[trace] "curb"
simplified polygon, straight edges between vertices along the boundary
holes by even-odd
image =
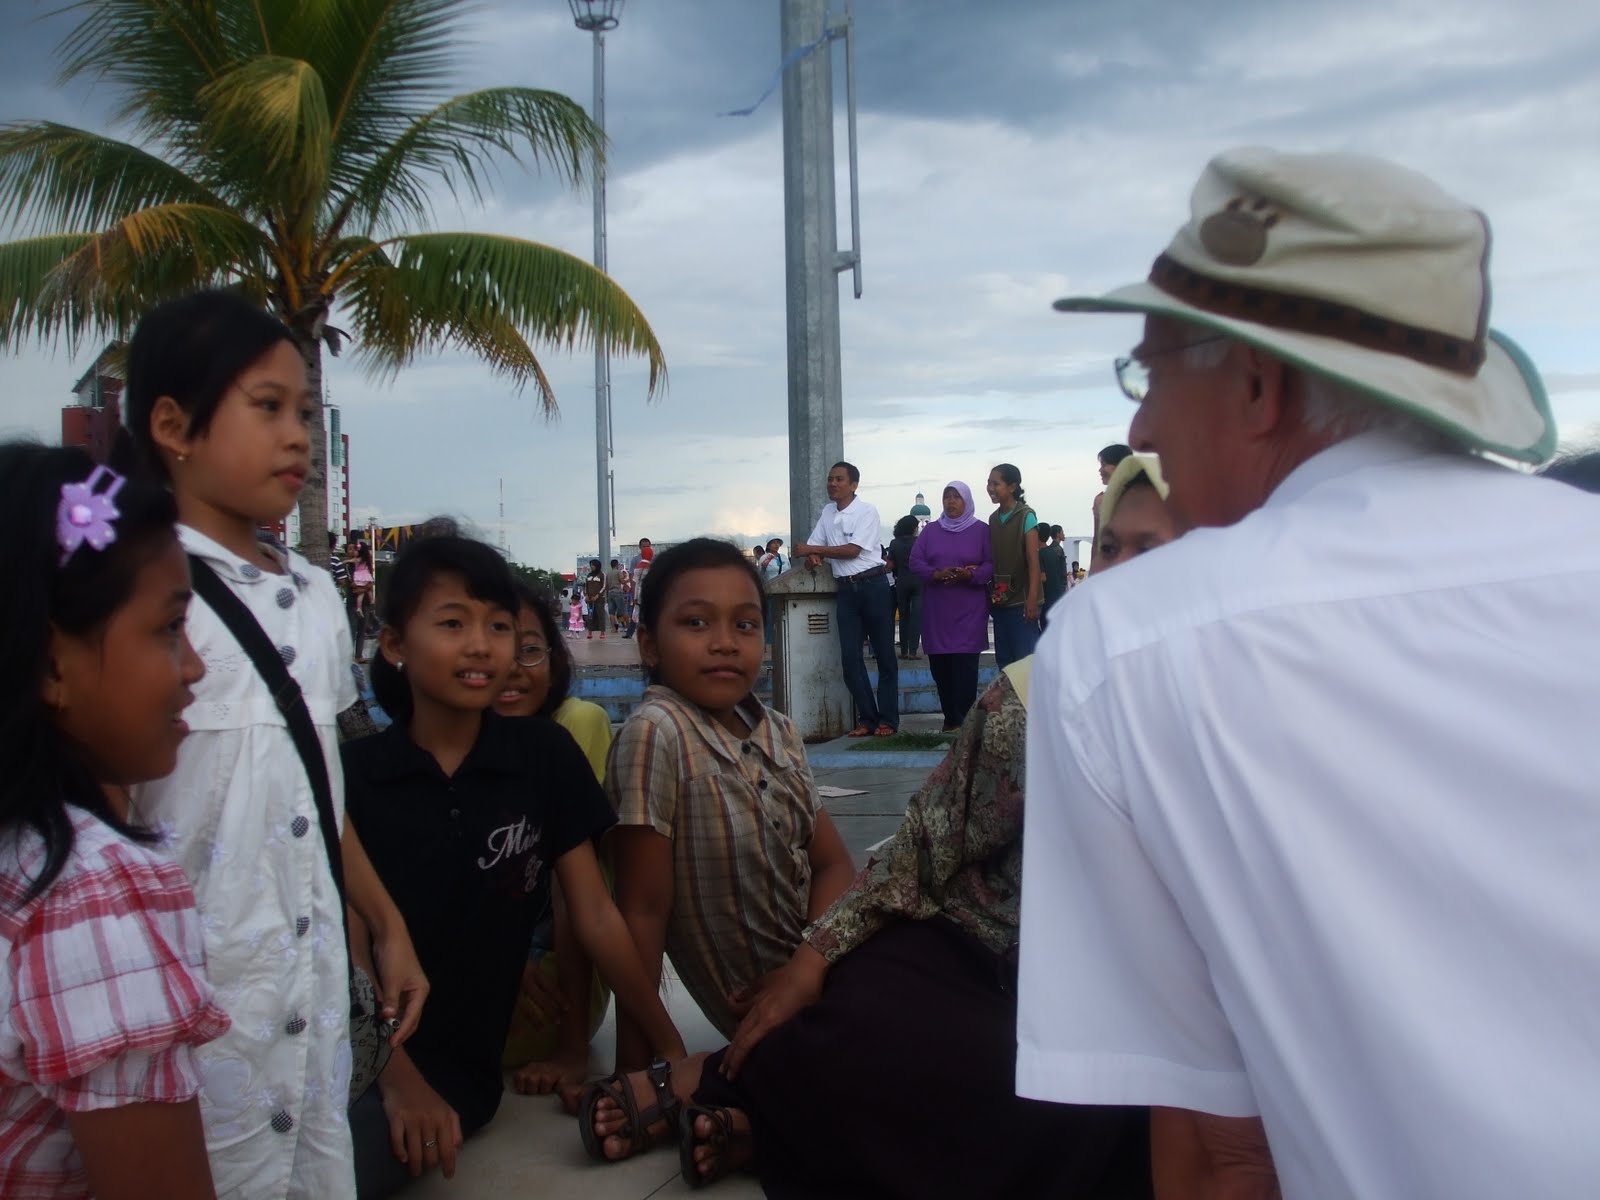
[[[824,769],[866,768],[870,769],[897,768],[932,770],[946,758],[946,751],[908,751],[830,750],[825,748],[814,752],[808,749],[807,754],[808,761],[813,770]]]

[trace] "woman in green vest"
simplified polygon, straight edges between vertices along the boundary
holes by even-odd
[[[987,483],[988,496],[999,508],[988,518],[995,572],[991,590],[990,610],[993,623],[996,664],[1001,670],[1012,662],[1032,654],[1040,632],[1039,619],[1042,606],[1043,580],[1040,564],[1040,541],[1036,514],[1025,502],[1020,470],[1010,463],[999,464],[990,471]]]

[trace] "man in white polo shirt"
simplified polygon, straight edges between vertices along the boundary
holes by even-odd
[[[815,569],[826,559],[837,583],[837,622],[843,676],[858,715],[850,737],[890,736],[898,730],[898,674],[894,643],[894,599],[888,576],[889,568],[882,558],[881,523],[876,507],[856,495],[861,473],[852,463],[838,462],[830,470],[826,484],[829,500],[807,542],[794,546],[792,557],[806,559]],[[863,638],[870,643],[880,675],[875,695],[863,657]]]
[[[1142,283],[1058,309],[1143,313],[1143,338],[1116,371],[1138,406],[1128,442],[1159,455],[1183,538],[1075,590],[1040,645],[1033,672],[1021,932],[1018,1093],[1051,1101],[1150,1106],[1157,1189],[1174,1195],[1363,1198],[1589,1197],[1600,1193],[1600,655],[1593,614],[1600,587],[1600,500],[1480,456],[1541,462],[1555,446],[1555,427],[1534,367],[1511,341],[1488,329],[1487,221],[1420,176],[1375,159],[1246,149],[1215,158],[1194,192],[1192,216]]]

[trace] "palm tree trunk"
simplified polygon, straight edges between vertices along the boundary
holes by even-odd
[[[299,500],[301,552],[314,564],[323,565],[327,559],[326,532],[329,528],[328,495],[328,459],[322,396],[322,339],[295,329],[296,344],[305,362],[309,391],[314,401],[315,414],[310,431],[311,462],[309,472]]]

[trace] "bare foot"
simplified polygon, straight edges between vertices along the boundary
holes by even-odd
[[[630,1121],[624,1109],[611,1096],[601,1095],[593,1111],[593,1131],[601,1142],[603,1155],[609,1160],[617,1161],[671,1138],[676,1132],[676,1124],[658,1117],[644,1129],[646,1145],[635,1148]],[[672,1064],[670,1084],[673,1096],[681,1102],[687,1102],[699,1084],[707,1053],[699,1053]],[[624,1076],[638,1109],[641,1113],[656,1103],[655,1092],[645,1071],[637,1071]]]
[[[695,1167],[702,1178],[721,1175],[743,1169],[754,1158],[754,1148],[749,1120],[743,1110],[736,1108],[723,1108],[715,1111],[726,1114],[727,1128],[705,1112],[696,1116],[693,1122],[693,1130],[696,1141],[692,1151]]]

